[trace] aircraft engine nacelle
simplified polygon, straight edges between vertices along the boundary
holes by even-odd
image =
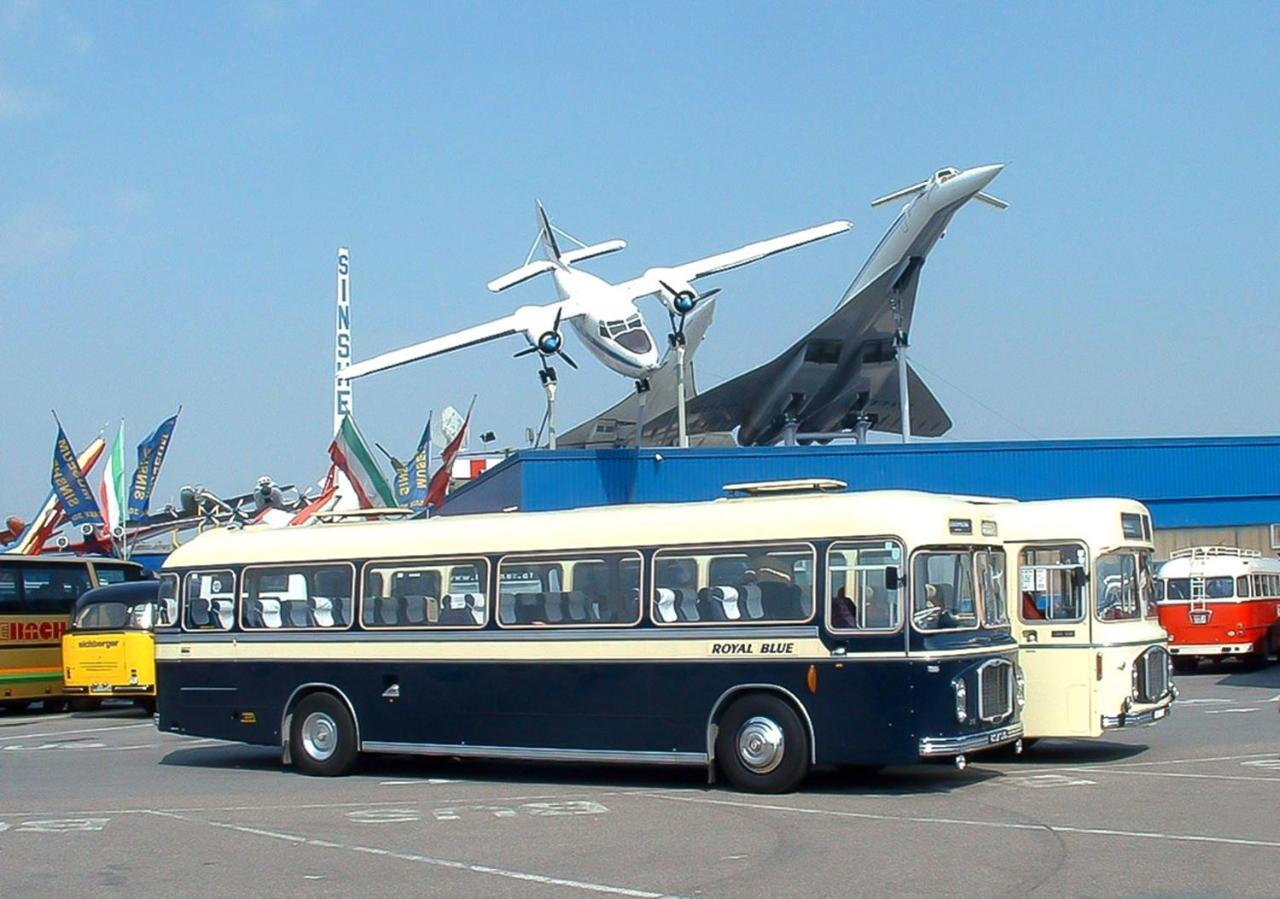
[[[658,281],[661,285],[658,296],[663,305],[671,312],[677,315],[688,315],[694,308],[700,298],[697,292],[690,283],[681,279],[667,276],[666,272],[662,272]]]

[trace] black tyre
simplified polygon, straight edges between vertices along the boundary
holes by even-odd
[[[358,758],[355,722],[344,703],[330,693],[313,693],[304,697],[296,706],[291,717],[289,752],[294,766],[302,773],[314,776],[340,776],[350,773],[356,765]]]
[[[10,714],[19,714],[27,710],[33,704],[28,700],[7,700],[0,704],[0,709]]]
[[[103,700],[98,698],[83,698],[79,699],[73,699],[68,701],[68,707],[70,711],[75,712],[94,711],[102,708]]]
[[[1171,659],[1174,671],[1180,673],[1191,673],[1196,671],[1198,666],[1198,658],[1189,656],[1172,656]]]
[[[51,713],[58,713],[66,711],[68,704],[66,700],[57,699],[59,700],[42,700],[43,711]]]
[[[749,694],[733,701],[720,718],[715,748],[717,762],[722,773],[734,787],[742,791],[760,793],[781,793],[791,791],[802,782],[810,768],[810,749],[807,731],[798,714],[789,703],[773,694]]]
[[[156,697],[146,697],[135,700],[136,705],[148,715],[154,715],[156,710]]]

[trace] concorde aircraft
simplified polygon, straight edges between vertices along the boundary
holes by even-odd
[[[577,263],[626,248],[622,239],[586,246],[552,225],[540,202],[537,206],[539,237],[547,258],[526,260],[524,265],[490,282],[487,288],[497,293],[544,273],[552,274],[559,299],[547,305],[520,307],[511,315],[355,363],[341,373],[348,380],[506,336],[522,334],[529,346],[515,355],[539,354],[544,363],[556,355],[576,369],[576,363],[565,353],[561,323],[571,323],[587,349],[612,371],[641,382],[661,367],[659,348],[635,303],[640,299],[655,294],[673,316],[682,319],[717,291],[696,292],[692,281],[752,263],[765,257],[847,231],[853,226],[848,221],[834,221],[677,266],[651,268],[638,278],[614,284],[575,267]],[[558,237],[565,237],[578,246],[563,250]]]
[[[798,435],[871,429],[898,432],[902,425],[895,343],[909,334],[921,266],[961,206],[973,198],[1003,210],[1008,204],[983,190],[1004,169],[1002,164],[968,169],[942,168],[929,178],[872,201],[875,207],[909,196],[908,201],[842,297],[833,313],[772,360],[694,397],[688,388],[688,429],[692,443],[734,442],[728,435],[736,429],[736,442],[743,446],[777,443],[789,429]],[[638,401],[632,396],[559,436],[560,447],[633,443]],[[674,445],[677,441],[675,379],[657,374],[646,404],[643,445]],[[912,433],[921,436],[940,436],[952,426],[947,414],[913,369],[906,365]],[[693,344],[689,344],[687,384],[692,384]]]

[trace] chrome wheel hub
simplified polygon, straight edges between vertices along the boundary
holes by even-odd
[[[767,774],[776,768],[782,760],[784,752],[784,735],[780,726],[770,718],[757,716],[746,720],[738,731],[736,744],[739,759],[746,768],[755,774]]]
[[[338,728],[333,718],[324,712],[312,712],[303,722],[301,728],[301,741],[308,756],[317,761],[326,761],[335,753],[338,742]]]

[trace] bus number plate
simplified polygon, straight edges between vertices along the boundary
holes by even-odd
[[[1208,624],[1212,616],[1211,610],[1197,610],[1190,612],[1189,618],[1192,624],[1199,625],[1203,625]]]

